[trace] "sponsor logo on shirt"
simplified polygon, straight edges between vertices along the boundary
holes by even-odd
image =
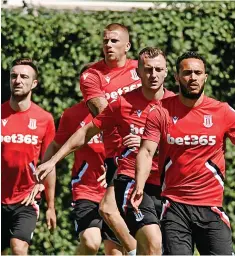
[[[93,137],[91,139],[88,143],[89,144],[96,144],[103,143],[103,139],[101,134],[98,134]]]
[[[4,135],[6,136],[1,135],[1,142],[10,143],[15,143],[22,144],[22,143],[35,145],[38,144],[38,136],[34,135],[26,134],[28,135],[18,134],[14,134],[10,135]]]
[[[172,119],[174,124],[176,124],[178,120],[178,117],[174,116]]]
[[[105,95],[105,96],[107,100],[112,99],[117,99],[118,96],[124,94],[133,90],[141,86],[141,83],[137,83],[139,84],[133,84],[129,86],[126,86],[122,88],[120,88],[116,91],[110,92],[111,93],[106,92]]]
[[[88,78],[89,73],[85,73],[84,75],[83,73],[83,79],[86,80],[87,76]]]
[[[138,117],[140,117],[142,113],[142,111],[141,110],[137,110],[136,113]]]
[[[4,127],[5,127],[8,121],[7,119],[2,119],[2,123]]]
[[[167,143],[169,144],[186,145],[209,145],[211,146],[216,144],[216,136],[212,135],[208,136],[209,135],[203,135],[199,136],[195,135],[187,135],[183,137],[177,137],[175,138],[170,136],[172,135],[168,134],[167,135]]]
[[[203,125],[207,128],[208,128],[212,127],[213,123],[212,119],[212,115],[204,115],[204,120]]]
[[[134,124],[130,124],[130,132],[133,134],[137,134],[135,135],[141,134],[141,136],[144,132],[144,127],[140,127],[140,128],[135,126]]]
[[[28,127],[29,128],[32,130],[35,130],[37,127],[36,122],[38,121],[35,119],[30,118],[29,122]]]

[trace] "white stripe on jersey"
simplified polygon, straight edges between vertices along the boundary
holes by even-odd
[[[169,168],[172,164],[171,158],[170,160],[165,167],[165,176],[166,174],[166,173]],[[163,183],[162,187],[162,191],[165,190],[166,187],[165,182],[165,177]]]
[[[205,165],[214,175],[215,178],[219,181],[220,185],[224,188],[224,183],[220,176],[218,174],[217,170],[211,165],[207,162],[206,161]]]
[[[33,173],[34,174],[36,170],[34,165],[33,162],[30,162],[29,165]]]
[[[128,182],[128,183],[125,190],[124,195],[122,207],[124,213],[125,213],[125,209],[127,205],[127,202],[130,189],[135,182],[135,180],[130,181],[132,182]]]
[[[82,180],[81,179],[88,167],[89,166],[87,162],[79,173],[78,178],[71,181],[71,185],[73,186],[73,184],[78,182]]]

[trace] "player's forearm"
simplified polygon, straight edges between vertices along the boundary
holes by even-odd
[[[86,138],[86,132],[84,128],[84,127],[75,132],[65,143],[57,152],[55,155],[53,155],[51,159],[53,162],[55,164],[64,158],[69,154],[73,152],[81,147],[85,144]]]
[[[48,147],[43,157],[42,162],[43,163],[51,159],[53,155],[55,155],[61,147],[63,145],[58,144],[54,141],[52,141]]]
[[[92,137],[100,132],[99,128],[97,128],[91,121],[90,123],[81,128],[74,133],[58,151],[51,159],[51,160],[55,166],[57,162],[58,162],[64,158],[69,154],[79,149],[89,141]]]
[[[53,171],[48,174],[44,181],[45,191],[45,195],[47,203],[47,208],[54,209],[55,190],[56,180],[56,172],[54,167]]]
[[[146,149],[145,148],[141,148],[138,153],[137,155],[136,162],[136,171],[135,176],[136,184],[136,188],[143,190],[147,179],[149,176],[151,170],[152,164],[152,156],[150,152]]]

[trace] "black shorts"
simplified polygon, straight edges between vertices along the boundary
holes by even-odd
[[[115,194],[116,199],[118,208],[124,219],[129,229],[132,236],[135,236],[136,232],[141,228],[146,225],[155,224],[159,224],[159,217],[161,210],[161,204],[160,195],[155,196],[154,193],[155,190],[156,194],[160,191],[158,186],[155,186],[150,184],[146,184],[144,191],[143,199],[139,207],[140,212],[137,214],[134,210],[130,202],[130,197],[134,187],[135,180],[125,175],[118,175],[117,179],[114,180]]]
[[[114,242],[119,244],[119,240],[116,237],[112,231],[108,226],[103,220],[101,216],[99,214],[99,204],[95,202],[85,199],[79,199],[73,203],[72,218],[74,222],[75,226],[76,237],[77,236],[78,236],[80,232],[92,227],[96,227],[100,229],[101,231],[102,239],[105,240],[110,240]]]
[[[194,251],[194,245],[195,243],[198,250],[201,255],[232,255],[233,250],[232,247],[232,236],[228,218],[221,207],[197,206],[183,204],[164,199],[162,214],[161,224],[163,244],[163,251],[164,255],[193,255]]]
[[[32,205],[26,206],[19,203],[10,205],[1,204],[1,249],[2,251],[9,247],[10,247],[10,239],[15,238],[19,239],[26,242],[27,242],[29,245],[33,236],[33,233],[36,227],[36,223],[39,216],[39,207],[38,202]]]
[[[106,168],[106,179],[107,187],[113,186],[114,184],[114,179],[116,178],[117,174],[117,166],[115,162],[115,159],[113,158],[106,158],[104,161]]]

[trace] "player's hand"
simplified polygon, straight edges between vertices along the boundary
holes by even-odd
[[[96,180],[99,182],[100,182],[100,186],[106,188],[107,187],[106,178],[106,169],[104,165],[101,165],[101,169],[102,169],[104,173]]]
[[[143,199],[143,189],[141,189],[135,188],[131,196],[131,197],[130,201],[136,213],[137,212],[138,214],[139,210],[139,206]]]
[[[138,147],[140,147],[141,137],[135,134],[129,133],[131,134],[129,134],[123,138],[123,145],[129,148],[136,147],[140,148]]]
[[[43,184],[39,183],[35,184],[35,185],[30,193],[21,203],[21,204],[25,204],[27,206],[34,203],[35,199],[35,197],[36,197],[38,193],[42,192],[45,188],[45,186]]]
[[[52,171],[55,166],[55,165],[52,160],[48,160],[48,161],[42,164],[37,167],[35,172],[34,174],[36,177],[37,181],[41,181]]]
[[[48,208],[46,212],[46,216],[47,226],[50,231],[51,227],[53,230],[56,228],[56,217],[55,208]]]

